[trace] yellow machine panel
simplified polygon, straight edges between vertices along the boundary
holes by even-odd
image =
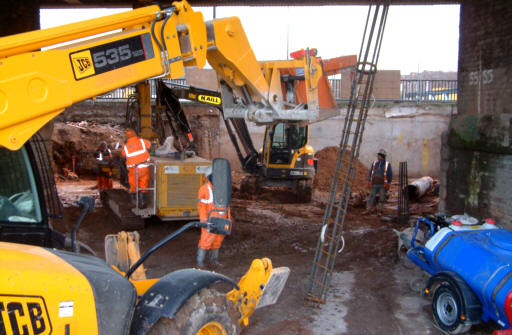
[[[197,197],[204,173],[211,169],[211,162],[205,159],[198,157],[187,158],[182,160],[164,157],[151,157],[156,166],[156,171],[157,199],[156,214],[163,219],[179,219],[183,218],[192,219],[198,218],[197,203]]]
[[[97,324],[95,304],[92,289],[87,279],[79,271],[56,255],[45,249],[38,247],[0,242],[1,253],[0,258],[0,322],[0,333],[5,334],[97,334]]]

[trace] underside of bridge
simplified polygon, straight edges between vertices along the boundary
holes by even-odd
[[[441,172],[441,195],[440,210],[453,214],[465,212],[478,217],[494,217],[509,226],[512,213],[512,123],[512,82],[510,74],[512,70],[512,1],[476,0],[465,0],[461,4],[458,82],[458,114],[453,117],[449,130],[443,138]],[[58,7],[63,8],[132,6],[134,2],[123,0],[5,0],[0,3],[0,36],[3,36],[39,28],[39,7]],[[368,1],[308,1],[304,0],[284,1],[191,1],[193,5],[338,5],[368,4]],[[413,1],[402,0],[391,2],[395,4],[434,4],[459,3],[459,1]],[[137,5],[148,2],[140,1]]]

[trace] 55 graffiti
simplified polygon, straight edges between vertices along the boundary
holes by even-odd
[[[469,85],[478,85],[479,83],[486,84],[491,84],[494,79],[494,74],[493,69],[487,69],[489,70],[477,71],[473,71],[469,73]]]

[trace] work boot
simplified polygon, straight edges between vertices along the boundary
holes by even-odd
[[[383,215],[382,214],[383,205],[384,204],[380,203],[377,206],[377,214],[379,217]]]
[[[134,193],[130,193],[130,196],[131,202],[129,206],[130,210],[131,209],[136,207],[136,194]]]
[[[147,197],[147,193],[144,193],[140,192],[139,194],[140,204],[139,208],[143,209],[147,208],[148,204]]]
[[[218,262],[219,250],[220,249],[211,249],[209,254],[210,264],[215,268],[223,268],[224,266],[223,264]]]
[[[197,256],[196,263],[197,261],[196,268],[197,268],[201,270],[205,270],[206,268],[204,262],[207,250],[199,248],[198,249]]]
[[[372,206],[367,203],[366,205],[366,209],[361,213],[364,215],[369,214],[371,212]]]

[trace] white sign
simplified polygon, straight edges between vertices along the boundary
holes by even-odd
[[[73,316],[74,302],[72,301],[63,301],[59,303],[59,316],[60,318],[67,317],[71,317]]]
[[[167,174],[179,174],[179,166],[174,166],[170,165],[172,166],[165,166],[164,169],[164,173]]]
[[[196,166],[196,173],[199,174],[210,174],[211,172],[211,166],[207,165],[209,166]]]

